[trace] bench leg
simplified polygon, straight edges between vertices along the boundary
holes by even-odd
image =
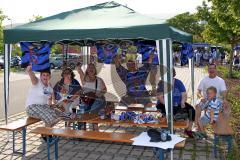
[[[26,150],[26,130],[25,126],[22,130],[22,143],[23,147],[22,145],[23,149],[23,156],[25,156]]]
[[[160,148],[153,148],[155,154],[158,160],[164,160],[164,150]]]
[[[13,153],[22,154],[24,157],[26,153],[26,129],[24,126],[22,129],[22,152],[17,151],[15,148],[15,136],[16,134],[14,130],[13,132]]]
[[[54,150],[55,148],[55,154],[54,157],[55,155],[55,160],[58,160],[58,143],[59,137],[55,137],[49,138],[49,136],[47,136],[47,152],[48,160],[50,160],[50,148],[53,143],[55,145]]]

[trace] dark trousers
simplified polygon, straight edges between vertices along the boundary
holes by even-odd
[[[175,115],[180,112],[180,113],[184,113],[183,112],[188,114],[188,118],[190,121],[194,121],[195,119],[195,109],[190,104],[185,102],[185,108],[181,108],[181,105],[175,106],[173,106],[173,114]],[[156,106],[159,111],[160,109],[160,112],[164,115],[166,115],[165,105],[161,103],[160,103]]]

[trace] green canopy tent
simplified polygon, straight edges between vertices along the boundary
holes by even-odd
[[[49,41],[56,42],[64,40],[92,40],[92,41],[108,39],[147,39],[156,41],[157,50],[159,55],[161,65],[165,66],[166,70],[166,74],[162,75],[164,81],[172,84],[172,41],[187,42],[192,42],[192,35],[189,34],[175,28],[160,20],[142,15],[127,7],[115,2],[105,2],[107,3],[97,4],[97,5],[65,12],[36,21],[29,23],[10,29],[5,29],[4,32],[5,54],[4,86],[4,96],[5,108],[6,124],[7,122],[7,112],[9,96],[9,63],[11,52],[11,44],[23,41],[40,41],[44,40]],[[165,93],[165,103],[168,109],[168,122],[171,132],[173,131],[172,116],[172,91]],[[165,88],[167,91],[167,84]]]

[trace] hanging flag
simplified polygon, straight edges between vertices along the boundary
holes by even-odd
[[[152,64],[157,64],[155,65],[159,64],[158,55],[157,56],[156,46],[147,44],[139,43],[137,44],[138,48],[138,53],[141,54],[142,54],[142,62],[147,62],[149,58],[150,53],[151,54],[154,54],[154,58],[153,59]]]
[[[193,58],[193,49],[191,44],[185,43],[183,44],[182,44],[181,59],[181,64],[184,65],[188,63],[188,58]]]
[[[21,65],[23,67],[25,67],[31,64],[32,66],[32,70],[35,71],[40,71],[45,70],[50,68],[49,57],[52,44],[51,42],[43,42],[39,43],[33,42],[20,42],[21,50],[22,50]]]
[[[110,64],[112,61],[114,56],[117,54],[118,50],[118,46],[119,45],[110,43],[106,43],[104,44],[96,44],[98,59],[101,62],[106,64]]]

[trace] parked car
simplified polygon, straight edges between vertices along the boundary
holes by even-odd
[[[57,68],[61,68],[63,64],[63,58],[59,56],[54,56],[56,57],[51,57],[50,60],[50,66],[52,69]]]
[[[55,55],[55,56],[50,58],[50,64],[51,68],[60,68],[64,65],[62,64],[65,64],[72,69],[76,69],[75,68],[77,64],[77,63],[81,62],[82,64],[82,56],[80,54],[74,53],[68,53],[66,59],[64,56],[64,59],[62,54]]]
[[[21,64],[21,58],[19,56],[15,56],[11,58],[10,66],[13,67],[20,66]]]

